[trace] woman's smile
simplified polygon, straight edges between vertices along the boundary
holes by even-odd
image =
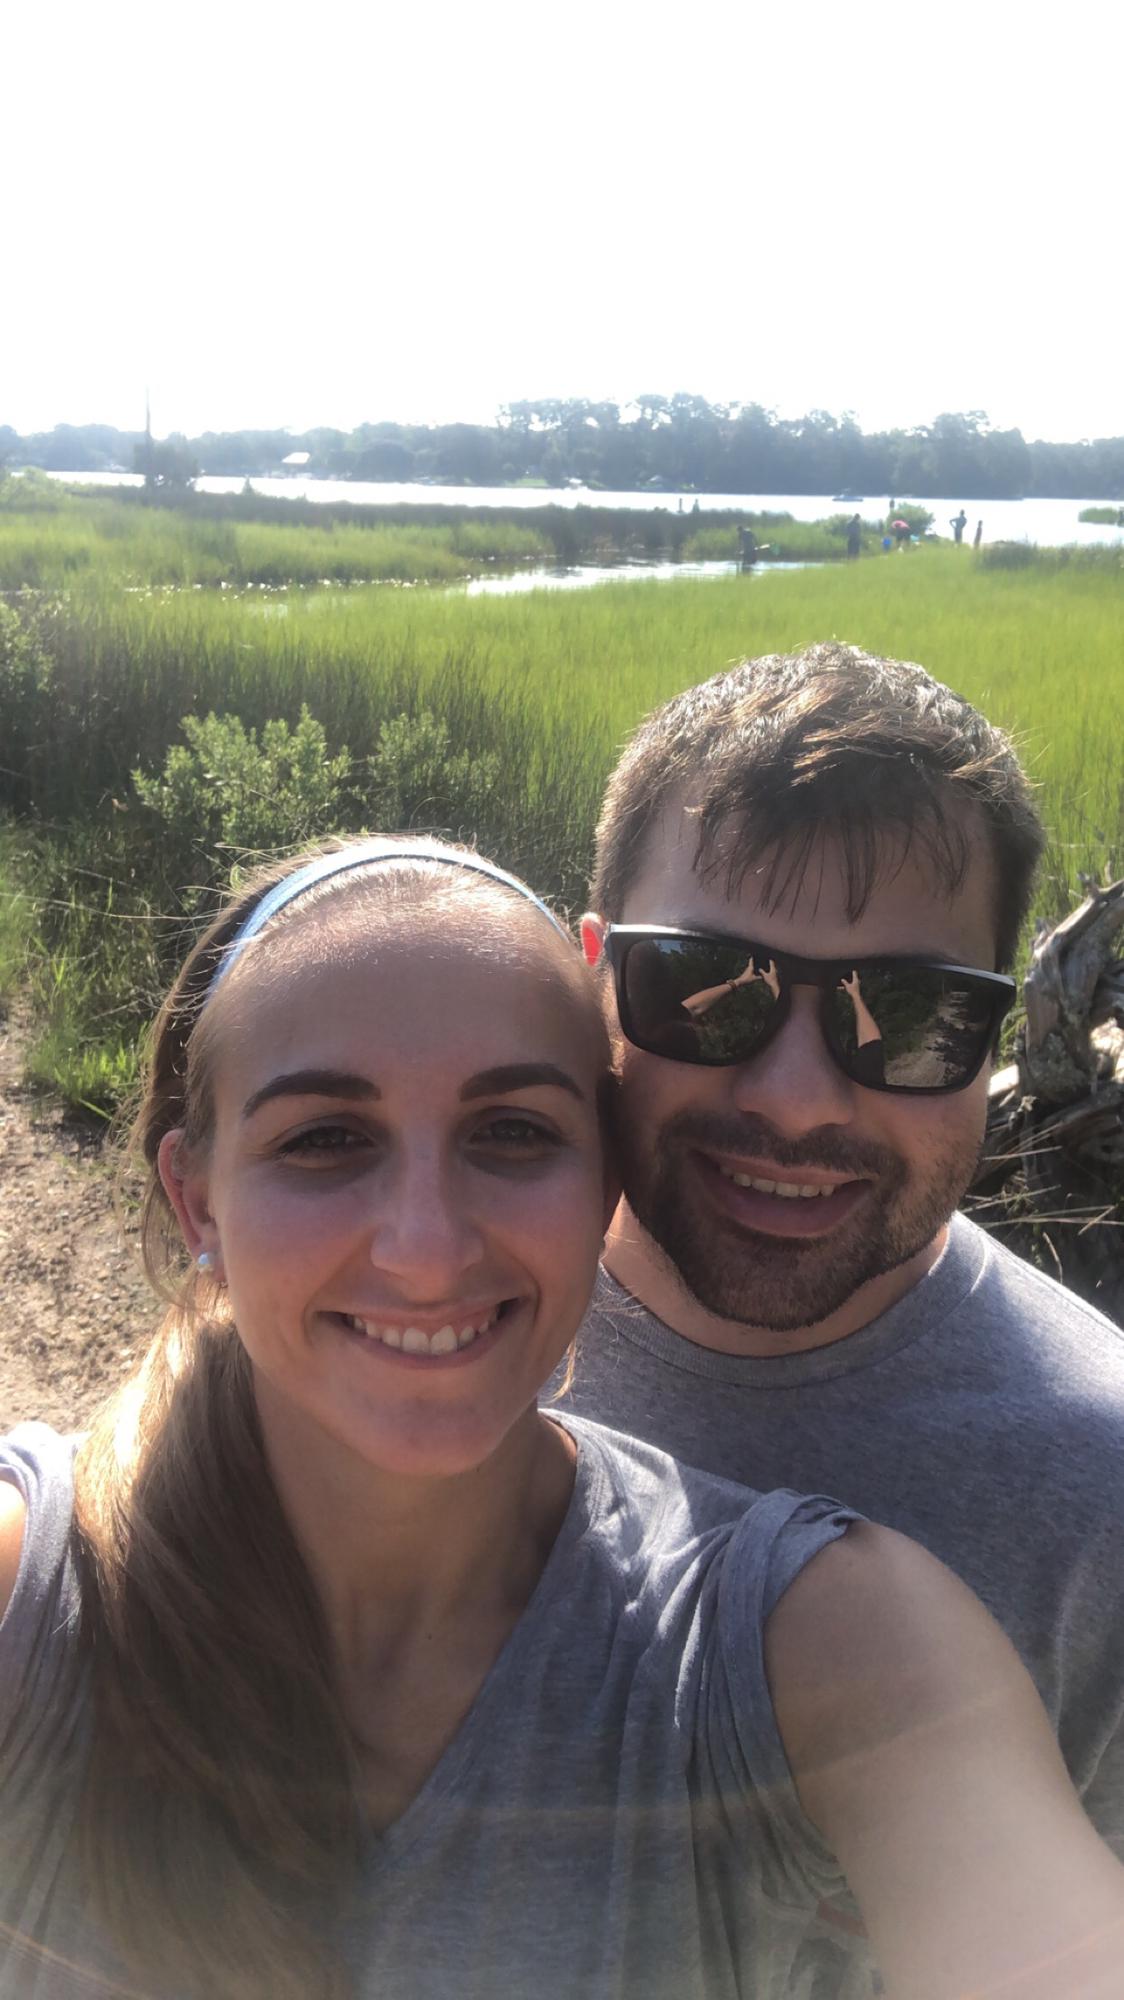
[[[432,1315],[430,1324],[416,1311],[410,1316],[401,1313],[396,1319],[343,1313],[336,1315],[346,1331],[361,1338],[363,1344],[405,1364],[432,1362],[448,1363],[467,1359],[467,1350],[472,1349],[474,1359],[487,1349],[489,1337],[508,1331],[522,1301],[507,1298],[486,1306],[449,1308],[444,1314]]]

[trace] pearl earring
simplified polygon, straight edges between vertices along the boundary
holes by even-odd
[[[206,1273],[213,1269],[214,1261],[212,1255],[205,1250],[199,1253],[196,1259],[197,1268],[202,1272]]]

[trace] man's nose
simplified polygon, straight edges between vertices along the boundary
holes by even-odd
[[[737,1109],[758,1114],[785,1136],[795,1138],[820,1126],[850,1124],[854,1111],[854,1087],[838,1068],[825,1043],[820,1017],[818,993],[811,987],[794,987],[787,1020],[761,1052],[734,1069],[732,1089]]]
[[[378,1188],[371,1219],[370,1259],[375,1266],[410,1288],[415,1299],[444,1300],[483,1255],[484,1245],[479,1219],[469,1198],[465,1172],[436,1146],[404,1147]]]

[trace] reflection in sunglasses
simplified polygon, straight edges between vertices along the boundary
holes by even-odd
[[[856,970],[849,975],[842,976],[838,985],[849,997],[854,1011],[857,1043],[859,1047],[875,1042],[881,1042],[882,1033],[862,996],[860,977]]]
[[[882,1033],[862,995],[860,976],[855,969],[850,974],[840,977],[839,988],[850,1001],[854,1016],[855,1048],[847,1065],[853,1081],[869,1086],[883,1084],[886,1079]]]
[[[768,987],[775,1001],[780,999],[780,982],[773,959],[769,960],[764,970],[758,969],[752,955],[741,972],[717,985],[704,988],[682,1000],[680,1004],[692,1019],[700,1018],[721,999],[735,992],[741,987],[760,981]]]

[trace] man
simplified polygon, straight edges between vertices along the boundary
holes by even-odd
[[[921,1541],[970,1583],[1012,1637],[1036,1681],[1091,1816],[1124,1850],[1124,1336],[1103,1317],[1002,1249],[955,1211],[973,1176],[984,1132],[990,1055],[1014,984],[999,977],[1012,962],[1044,836],[1010,743],[970,706],[915,666],[826,645],[750,662],[678,697],[641,726],[610,781],[601,821],[585,953],[601,969],[620,1059],[623,1186],[598,1293],[578,1346],[572,1406],[716,1473],[762,1489],[781,1486],[831,1493]]]

